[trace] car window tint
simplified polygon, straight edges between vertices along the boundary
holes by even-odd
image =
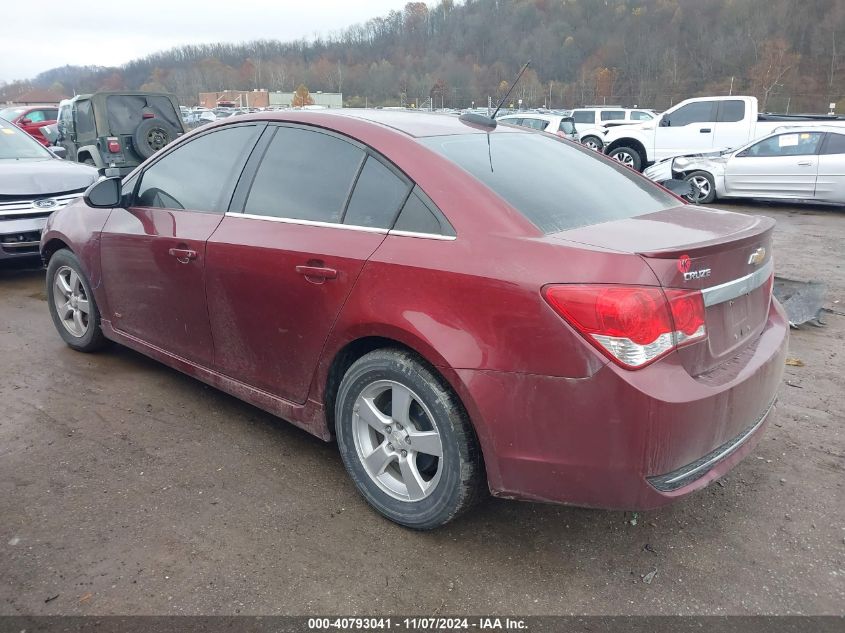
[[[40,110],[35,110],[37,111],[32,111],[26,114],[24,118],[28,119],[33,123],[38,123],[42,122],[46,120],[45,112]]]
[[[616,120],[625,120],[625,112],[622,110],[614,110],[610,111],[601,111],[601,121]]]
[[[745,102],[738,100],[729,100],[720,102],[719,107],[718,122],[738,122],[743,120],[745,115]]]
[[[544,131],[547,127],[549,123],[547,120],[542,119],[530,118],[526,118],[525,121],[526,126],[537,130]]]
[[[741,154],[753,157],[772,157],[810,155],[815,154],[823,135],[822,133],[795,132],[777,135],[766,139],[748,148]]]
[[[829,133],[824,149],[823,153],[827,155],[832,154],[845,154],[845,135],[833,133]]]
[[[78,136],[95,136],[95,125],[92,106],[90,101],[86,100],[77,102],[75,110],[75,128]]]
[[[392,226],[398,212],[410,189],[410,185],[399,177],[373,156],[368,157],[357,181],[343,220],[345,224],[370,227],[388,228]]]
[[[662,189],[628,168],[596,157],[593,151],[551,136],[509,132],[505,133],[454,135],[421,139],[425,144],[462,168],[487,186],[546,233],[640,215],[678,206],[678,200]]]
[[[57,120],[58,114],[58,109],[46,109],[48,110],[44,110],[46,120]]]
[[[405,204],[393,228],[397,230],[436,235],[456,236],[454,230],[443,215],[435,205],[429,201],[419,188],[415,187]]]
[[[259,127],[254,125],[223,128],[195,138],[173,150],[144,171],[136,200],[138,206],[191,210],[203,212],[225,212],[229,204],[233,189],[257,137]]]
[[[365,154],[361,149],[336,137],[319,132],[291,127],[279,127],[276,132],[259,167],[244,209],[246,213],[293,219],[327,222],[339,222],[351,188]]]
[[[631,120],[650,120],[654,118],[652,114],[644,111],[633,111],[630,116]]]
[[[576,130],[573,121],[569,118],[562,118],[559,124],[558,130],[567,134],[573,134]]]
[[[667,115],[671,127],[679,127],[695,123],[704,122],[713,122],[715,113],[714,102],[710,101],[704,101],[690,103]]]
[[[590,111],[586,110],[580,111],[575,110],[572,115],[575,123],[578,124],[591,124],[595,123],[595,111]]]

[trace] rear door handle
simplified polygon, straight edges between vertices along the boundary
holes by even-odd
[[[197,257],[197,252],[193,250],[185,248],[170,248],[168,251],[169,255],[176,257],[179,262],[186,264]]]
[[[327,267],[303,265],[298,265],[296,268],[296,272],[306,277],[309,281],[314,280],[321,280],[336,279],[338,274],[337,270]]]
[[[700,133],[708,133],[712,132],[712,128],[702,128],[698,131],[700,131]]]

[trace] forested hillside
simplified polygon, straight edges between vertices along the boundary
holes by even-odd
[[[664,108],[681,99],[702,94],[755,94],[768,110],[826,111],[829,101],[839,101],[845,112],[845,0],[468,0],[464,3],[442,0],[436,6],[412,1],[400,12],[393,12],[316,41],[224,43],[180,47],[131,62],[122,68],[56,68],[32,79],[38,87],[61,89],[67,94],[98,89],[141,88],[175,91],[187,103],[194,103],[199,92],[226,89],[292,90],[303,83],[312,91],[342,91],[347,105],[396,105],[433,99],[437,106],[465,107],[500,95],[525,60],[533,60],[513,99],[522,98],[525,105],[558,107],[595,103],[616,103]]]

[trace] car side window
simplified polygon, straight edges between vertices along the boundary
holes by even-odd
[[[632,111],[630,117],[631,120],[638,120],[642,121],[649,120],[653,119],[654,117],[651,113],[643,111]]]
[[[77,135],[81,137],[88,136],[96,136],[96,131],[93,110],[91,101],[87,100],[77,102],[75,110],[75,127]]]
[[[581,111],[575,110],[572,115],[575,123],[578,124],[595,124],[595,111],[587,110],[583,110]]]
[[[826,155],[837,154],[845,154],[845,135],[834,133],[828,133],[826,142],[822,153]]]
[[[134,206],[188,210],[211,213],[222,213],[227,210],[235,184],[254,145],[261,127],[256,125],[223,127],[193,139],[177,147],[157,161],[143,172]]]
[[[392,226],[401,206],[407,197],[411,187],[410,183],[400,177],[373,156],[369,156],[358,178],[343,219],[344,224],[388,229]]]
[[[738,122],[743,120],[745,115],[745,102],[740,100],[727,100],[719,102],[719,110],[717,120],[719,122]]]
[[[814,132],[788,133],[770,137],[753,145],[741,153],[741,156],[760,157],[775,157],[809,155],[815,154],[821,141],[823,134]]]
[[[621,120],[625,120],[625,112],[622,110],[611,110],[607,111],[601,111],[601,121]]]
[[[244,213],[291,219],[325,222],[340,222],[354,180],[366,155],[364,151],[352,144],[330,134],[294,127],[279,127],[276,132],[259,166],[244,208]]]
[[[73,133],[74,130],[73,125],[72,111],[70,106],[63,107],[60,108],[57,126],[58,132],[62,136]]]
[[[47,118],[44,111],[38,110],[27,113],[24,118],[28,119],[33,123],[39,123],[47,120]]]
[[[714,122],[715,118],[715,102],[711,101],[702,101],[690,103],[669,114],[664,116],[664,126],[679,127],[696,123],[709,122]]]
[[[434,235],[440,235],[454,237],[456,233],[451,225],[442,213],[418,187],[414,188],[404,205],[394,226],[394,230]]]

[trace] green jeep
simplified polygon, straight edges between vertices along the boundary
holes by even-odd
[[[94,166],[101,170],[109,169],[110,175],[124,175],[186,131],[180,115],[179,103],[174,95],[163,93],[139,92],[99,92],[60,101],[57,125],[58,137],[57,144],[65,148],[67,159]]]

